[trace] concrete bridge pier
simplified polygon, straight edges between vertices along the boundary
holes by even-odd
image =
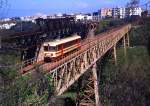
[[[117,65],[117,58],[116,47],[116,43],[113,47],[113,56],[115,63],[116,67]]]
[[[127,47],[131,46],[130,45],[129,40],[129,34],[128,33],[124,36],[123,36],[122,40],[124,51],[125,60],[126,60],[127,52]],[[117,65],[117,59],[116,46],[117,45],[116,43],[113,47],[113,57],[115,65]]]
[[[129,34],[127,33],[123,38],[123,42],[124,52],[125,58],[126,60],[127,52],[127,47],[131,46],[130,45],[129,40]]]
[[[127,47],[130,47],[130,42],[129,33],[127,33],[126,36],[127,43]]]
[[[127,50],[126,49],[126,36],[123,37],[123,41],[124,53],[126,59]]]
[[[102,106],[100,102],[100,101],[99,88],[98,90],[99,86],[99,81],[97,73],[97,64],[95,63],[92,68],[93,75],[94,79],[94,85],[95,99],[95,106]]]

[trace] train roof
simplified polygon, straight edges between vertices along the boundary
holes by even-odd
[[[78,35],[75,35],[73,36],[61,39],[57,39],[53,41],[46,42],[45,41],[44,46],[47,46],[49,44],[51,46],[55,46],[65,43],[78,39],[82,38]]]

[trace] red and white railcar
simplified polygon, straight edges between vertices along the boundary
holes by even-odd
[[[75,35],[73,36],[61,39],[58,39],[53,41],[45,42],[44,45],[44,60],[47,61],[53,61],[62,57],[68,54],[69,53],[70,53],[81,48],[81,37],[77,35]]]

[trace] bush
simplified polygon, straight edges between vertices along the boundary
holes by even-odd
[[[128,49],[127,61],[122,63],[123,55],[123,50],[119,50],[118,53],[118,63],[119,65],[117,67],[115,66],[110,62],[108,62],[102,74],[103,81],[102,79],[101,84],[103,85],[100,85],[101,89],[101,91],[102,101],[104,105],[119,106],[144,106],[148,104],[149,103],[150,93],[149,88],[150,90],[150,81],[149,76],[150,78],[150,71],[149,73],[150,67],[150,58],[145,47],[135,47],[137,48],[132,48]]]

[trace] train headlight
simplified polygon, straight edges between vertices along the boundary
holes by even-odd
[[[44,56],[45,56],[46,58],[47,54],[46,52]]]

